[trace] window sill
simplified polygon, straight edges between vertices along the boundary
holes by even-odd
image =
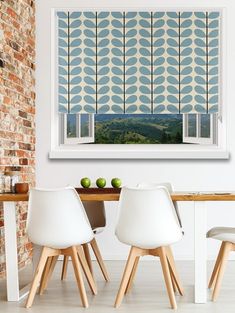
[[[49,154],[49,159],[229,159],[229,152],[225,149],[215,146],[179,145],[161,145],[161,147],[157,147],[153,145],[125,145],[125,147],[122,145],[85,145],[67,146],[66,145],[57,147],[51,150]]]

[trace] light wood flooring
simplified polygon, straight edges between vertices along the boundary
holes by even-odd
[[[111,282],[107,283],[104,280],[96,264],[94,262],[94,269],[98,290],[98,294],[93,296],[86,283],[86,287],[89,304],[89,308],[85,309],[81,307],[81,302],[71,264],[69,264],[67,279],[62,282],[60,278],[62,262],[58,261],[48,288],[42,296],[36,295],[32,308],[26,310],[24,307],[25,300],[19,303],[14,303],[6,302],[6,294],[5,281],[0,281],[0,312],[9,313],[21,313],[25,312],[36,313],[78,313],[82,312],[93,313],[117,313],[132,312],[139,313],[174,312],[170,307],[168,298],[161,270],[160,263],[156,261],[142,261],[140,262],[133,288],[128,295],[124,297],[122,305],[117,310],[113,306],[119,285],[125,262],[121,261],[106,261],[107,268],[110,274]],[[176,299],[178,306],[177,313],[188,313],[193,312],[198,313],[202,312],[225,313],[235,312],[235,261],[229,261],[227,267],[222,285],[220,294],[216,303],[210,302],[211,294],[208,290],[208,304],[193,304],[193,262],[189,261],[178,261],[176,264],[184,287],[185,293],[184,297],[177,295]],[[21,271],[21,283],[24,284],[30,281],[32,270],[30,265],[26,270]],[[213,262],[208,262],[208,278],[211,273]]]

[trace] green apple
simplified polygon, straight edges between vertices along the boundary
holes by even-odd
[[[111,185],[115,188],[120,188],[122,183],[120,179],[118,178],[113,178],[111,181]]]
[[[98,178],[96,181],[96,183],[97,187],[102,188],[104,188],[106,186],[106,182],[105,178]]]
[[[82,178],[80,182],[82,187],[87,188],[89,188],[91,184],[91,180],[89,178],[85,177],[83,178]]]

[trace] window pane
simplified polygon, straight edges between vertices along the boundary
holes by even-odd
[[[76,114],[67,114],[67,137],[70,138],[75,138],[77,137],[76,126]]]
[[[210,114],[201,114],[200,117],[201,123],[201,127],[200,131],[201,137],[206,138],[210,138]]]
[[[197,133],[197,115],[195,114],[188,114],[188,136],[191,137],[196,137]]]
[[[81,114],[81,120],[80,118],[81,124],[81,137],[88,137],[90,136],[89,125],[89,114]]]

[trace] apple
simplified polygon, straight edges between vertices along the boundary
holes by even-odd
[[[122,183],[120,179],[118,178],[113,178],[111,181],[111,185],[115,188],[120,188]]]
[[[85,188],[89,188],[91,184],[91,180],[89,178],[85,177],[83,178],[82,178],[80,182],[81,186]]]
[[[98,178],[96,181],[96,183],[97,187],[102,188],[104,188],[106,186],[106,182],[105,178]]]

